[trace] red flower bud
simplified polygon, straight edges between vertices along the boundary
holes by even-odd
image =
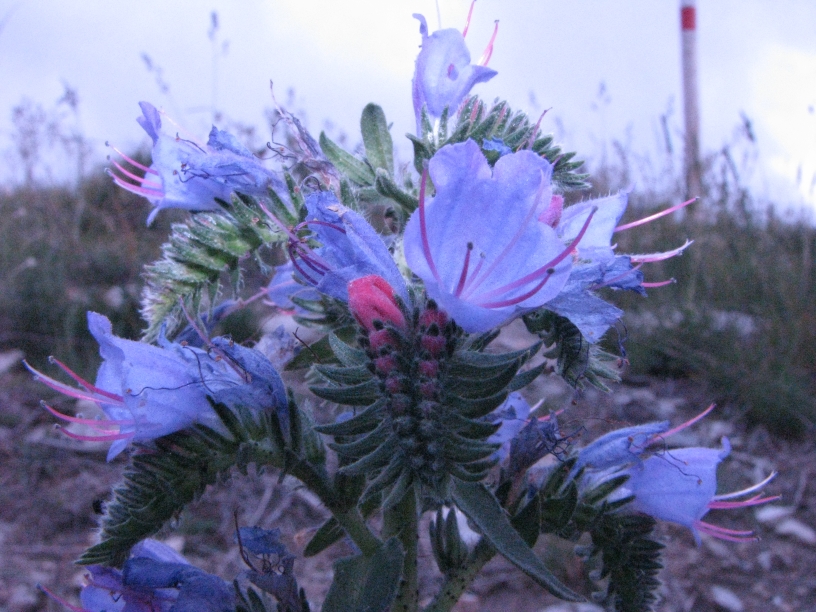
[[[402,312],[396,302],[394,296],[395,292],[385,279],[376,275],[369,275],[354,280],[348,283],[349,305],[350,310],[360,325],[370,331],[374,331],[373,322],[377,319],[386,324],[390,323],[399,328],[405,328],[405,320]]]

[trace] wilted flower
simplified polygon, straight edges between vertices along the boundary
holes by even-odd
[[[571,255],[591,220],[587,218],[582,229],[567,246],[551,226],[537,221],[552,199],[552,164],[533,152],[525,150],[502,156],[492,170],[476,142],[469,140],[463,143],[445,146],[430,160],[428,172],[436,190],[435,198],[425,196],[427,177],[423,174],[419,206],[406,225],[404,243],[406,261],[413,272],[423,280],[428,294],[467,332],[484,332],[546,304],[558,295],[568,280],[572,264]]]
[[[222,354],[231,351],[227,359],[218,358],[215,354],[197,348],[166,342],[162,348],[113,336],[110,321],[98,313],[88,312],[89,330],[99,344],[103,361],[94,384],[84,380],[58,361],[53,360],[83,388],[79,389],[64,384],[30,368],[37,378],[54,389],[74,398],[93,401],[101,407],[108,419],[101,420],[67,416],[45,406],[52,414],[66,421],[89,426],[99,433],[91,436],[81,435],[65,430],[66,435],[80,440],[113,442],[107,456],[110,461],[132,441],[152,440],[199,423],[218,430],[224,429],[207,396],[228,403],[263,396],[264,402],[247,405],[273,407],[286,401],[283,383],[270,364],[249,382],[245,373],[250,366],[260,370],[258,363],[248,363],[245,354],[255,352],[216,338],[212,341]]]
[[[147,219],[150,225],[160,209],[179,208],[194,211],[221,210],[215,198],[229,202],[231,193],[236,192],[248,195],[265,196],[271,188],[279,194],[287,193],[284,184],[276,174],[262,166],[254,155],[232,135],[213,127],[206,144],[197,142],[192,138],[182,138],[180,128],[168,117],[147,102],[140,102],[143,116],[136,119],[153,141],[151,166],[147,167],[118,151],[125,161],[145,175],[140,176],[115,161],[111,162],[117,170],[109,172],[118,186],[148,199],[155,207]]]
[[[423,108],[427,110],[430,118],[439,119],[447,107],[452,114],[475,84],[488,81],[498,73],[486,66],[491,56],[498,25],[494,30],[493,35],[483,56],[477,65],[472,65],[470,53],[464,41],[467,30],[467,24],[463,33],[455,29],[447,29],[439,30],[429,35],[425,17],[419,14],[412,15],[420,21],[420,32],[422,36],[422,48],[417,58],[413,84],[413,101],[417,124],[417,135],[422,133],[421,119]]]
[[[189,564],[183,557],[164,544],[154,540],[146,540],[136,545],[121,571],[115,568],[93,565],[87,567],[86,579],[88,583],[82,590],[80,595],[81,607],[74,606],[47,590],[42,589],[51,597],[74,612],[169,612],[173,610],[194,610],[202,612],[231,612],[235,606],[234,590],[221,579]]]
[[[339,203],[333,192],[320,192],[311,194],[306,198],[307,218],[303,224],[295,228],[293,233],[307,226],[321,246],[312,249],[304,242],[294,237],[290,242],[289,249],[292,262],[301,278],[322,293],[343,301],[349,301],[348,284],[353,280],[370,275],[382,277],[404,301],[408,299],[407,288],[390,252],[382,238],[363,217]]]

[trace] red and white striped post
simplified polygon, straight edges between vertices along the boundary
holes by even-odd
[[[701,173],[699,151],[699,133],[700,125],[698,103],[697,68],[696,37],[696,0],[681,0],[680,12],[684,109],[685,131],[685,158],[686,194],[688,198],[702,196]]]

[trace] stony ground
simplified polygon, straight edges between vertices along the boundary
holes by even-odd
[[[775,469],[780,473],[767,492],[783,496],[780,502],[756,511],[711,512],[710,520],[726,527],[755,529],[761,541],[736,544],[705,538],[698,548],[687,531],[671,525],[661,525],[660,538],[667,543],[660,612],[755,611],[816,612],[816,482],[816,445],[812,438],[797,442],[775,439],[761,429],[748,430],[738,420],[733,424],[726,406],[671,441],[685,445],[717,445],[721,436],[728,435],[734,448],[722,471],[722,488],[732,490],[756,482]],[[75,444],[54,430],[53,420],[38,404],[40,399],[53,397],[49,390],[32,382],[17,366],[0,375],[0,610],[11,612],[55,611],[62,609],[36,589],[38,582],[75,602],[83,571],[71,562],[94,540],[94,501],[103,499],[124,468],[123,459],[105,464],[103,448]],[[274,473],[257,476],[234,476],[229,484],[210,490],[160,535],[200,567],[231,580],[243,567],[231,539],[234,512],[237,508],[241,524],[281,528],[291,549],[299,553],[326,514],[317,500],[289,478],[280,483]],[[587,439],[617,426],[667,418],[679,424],[709,404],[705,395],[688,382],[645,380],[629,380],[607,396],[592,391],[576,397],[554,382],[541,382],[535,392],[551,395],[551,408],[568,407],[561,419],[563,429],[586,427]],[[589,612],[599,609],[587,603],[576,607],[560,604],[502,560],[493,560],[460,603],[458,612],[494,611],[511,612]],[[321,601],[331,581],[331,561],[349,552],[342,543],[320,557],[296,561],[296,574],[313,602]],[[587,591],[579,561],[572,553],[572,545],[541,540],[538,551],[571,588]],[[427,542],[423,542],[422,559],[429,569],[422,577],[422,592],[430,594],[438,579]]]

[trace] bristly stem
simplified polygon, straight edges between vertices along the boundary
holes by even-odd
[[[399,538],[405,554],[402,578],[397,596],[390,609],[394,612],[417,612],[419,603],[417,558],[418,554],[418,517],[416,497],[414,490],[410,488],[399,503],[384,512],[383,539],[395,536]]]
[[[349,537],[365,556],[372,556],[381,546],[382,542],[370,529],[357,507],[348,508],[338,506],[337,500],[342,498],[334,489],[325,473],[306,461],[298,461],[291,470],[292,476],[296,477],[310,490],[317,495],[330,511]]]
[[[442,586],[430,604],[422,612],[449,612],[456,604],[464,592],[482,569],[496,554],[496,550],[485,538],[481,538],[474,549],[461,566],[447,573]]]

